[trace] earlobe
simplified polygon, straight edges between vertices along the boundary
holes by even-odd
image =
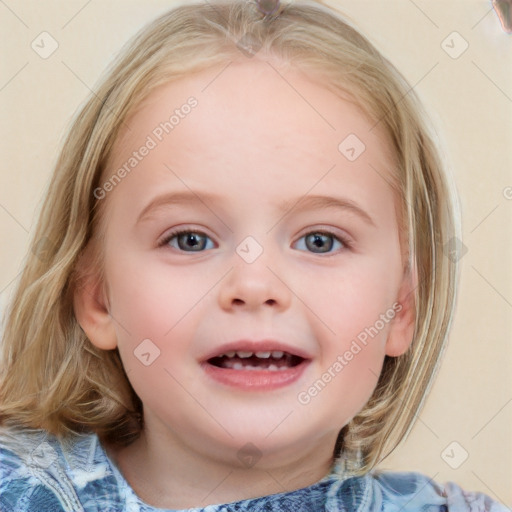
[[[83,330],[92,344],[101,349],[106,350],[116,349],[117,345],[117,338],[112,317],[109,312],[106,298],[102,283],[98,280],[94,280],[90,278],[76,286],[73,295],[73,301],[75,317]]]
[[[391,322],[391,326],[386,343],[386,355],[396,357],[405,353],[409,348],[412,342],[414,334],[416,319],[416,310],[415,291],[418,283],[416,269],[414,266],[410,273],[404,276],[402,284],[400,288],[397,302],[393,308],[396,314]]]

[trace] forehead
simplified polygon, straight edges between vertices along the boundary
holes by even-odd
[[[198,72],[160,86],[150,93],[129,118],[115,145],[108,169],[109,174],[126,163],[131,154],[150,140],[153,147],[126,180],[141,191],[160,186],[179,175],[185,177],[188,185],[202,189],[216,185],[221,191],[226,184],[246,191],[249,181],[253,193],[282,194],[288,191],[304,195],[312,186],[328,189],[343,182],[350,192],[365,195],[364,188],[386,187],[393,163],[385,134],[356,104],[324,87],[320,75],[308,75],[296,68],[281,66],[278,61],[255,59],[242,62],[232,62]],[[191,104],[191,97],[196,105],[192,108],[183,106]],[[150,172],[153,180],[146,180]]]

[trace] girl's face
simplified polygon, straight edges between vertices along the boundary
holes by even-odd
[[[203,455],[236,464],[288,459],[309,453],[331,456],[338,430],[363,408],[375,388],[385,355],[398,356],[408,348],[413,332],[411,283],[404,278],[395,197],[389,183],[394,163],[381,130],[353,104],[343,100],[295,70],[281,70],[277,64],[255,59],[194,74],[156,89],[125,123],[97,195],[104,201],[106,295],[96,290],[90,316],[76,312],[92,342],[106,350],[118,346],[129,380],[144,404],[145,430]]]

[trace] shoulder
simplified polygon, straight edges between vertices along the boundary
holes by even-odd
[[[39,512],[45,510],[56,512],[90,512],[115,510],[113,504],[118,503],[117,482],[96,436],[92,434],[68,437],[63,441],[43,430],[15,429],[0,427],[0,512]]]
[[[440,483],[425,475],[417,472],[397,472],[374,470],[367,475],[371,478],[375,510],[409,512],[423,510],[446,512],[509,512],[508,508],[492,499],[487,494],[466,491],[454,482]],[[381,504],[380,508],[376,505]]]

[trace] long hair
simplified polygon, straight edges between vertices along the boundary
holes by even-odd
[[[142,405],[127,379],[117,350],[101,350],[93,346],[78,324],[73,311],[73,292],[89,271],[102,277],[101,233],[98,227],[105,201],[98,200],[94,192],[101,183],[113,145],[127,116],[158,86],[214,66],[250,58],[251,51],[271,56],[323,79],[322,85],[356,102],[388,137],[396,165],[390,183],[400,201],[400,237],[407,255],[404,273],[417,269],[418,284],[415,290],[415,336],[409,349],[400,357],[386,357],[376,389],[367,404],[340,432],[334,455],[359,453],[362,462],[353,468],[354,474],[363,474],[377,465],[408,434],[432,384],[445,345],[455,305],[457,277],[456,258],[443,247],[453,245],[458,233],[457,198],[415,93],[391,63],[339,13],[314,0],[283,2],[276,13],[263,12],[260,4],[244,0],[219,0],[180,5],[149,24],[126,45],[73,121],[54,170],[23,271],[8,312],[2,345],[3,357],[0,379],[0,420],[2,424],[45,429],[59,436],[91,430],[108,442],[129,443],[138,436],[142,427]],[[93,267],[84,270],[79,263],[86,251],[94,252]]]

